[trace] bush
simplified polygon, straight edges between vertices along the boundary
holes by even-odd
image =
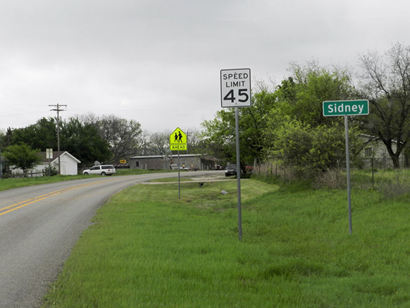
[[[304,177],[309,176],[320,175],[330,169],[335,169],[339,167],[340,162],[345,161],[345,142],[344,131],[338,127],[320,126],[312,128],[297,121],[290,121],[282,125],[275,133],[275,137],[273,154],[281,160],[282,160],[285,166],[293,166],[297,174]],[[351,129],[350,134],[351,153],[355,153],[356,142],[358,133]]]
[[[38,151],[34,150],[26,144],[22,143],[22,144],[11,145],[6,148],[3,153],[4,156],[7,160],[10,165],[14,165],[16,169],[17,168],[21,168],[24,172],[24,176],[27,176],[27,170],[30,169],[40,161],[40,157],[37,154]]]
[[[43,172],[42,170],[44,176],[54,176],[58,174],[58,170],[55,167],[51,166],[47,166],[47,167],[43,169]]]

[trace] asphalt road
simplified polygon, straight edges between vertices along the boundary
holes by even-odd
[[[175,173],[156,174],[93,178],[20,188],[0,192],[0,307],[38,307],[51,282],[55,280],[71,250],[83,230],[87,228],[97,209],[113,194],[131,185],[148,180],[167,177],[175,177]],[[180,176],[198,176],[210,173],[198,171],[196,172],[183,172]]]

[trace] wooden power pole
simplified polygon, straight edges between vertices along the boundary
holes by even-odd
[[[61,173],[60,148],[60,114],[58,114],[62,111],[65,111],[65,109],[62,109],[67,107],[67,105],[55,104],[57,105],[49,105],[50,107],[54,107],[50,110],[52,111],[56,111],[57,113],[57,119],[56,117],[57,123],[57,142],[58,160],[58,172],[59,176]]]

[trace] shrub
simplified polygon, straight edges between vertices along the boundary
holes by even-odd
[[[272,153],[278,158],[287,166],[292,166],[300,176],[311,176],[315,174],[321,174],[330,169],[334,169],[339,167],[340,162],[345,160],[345,142],[344,131],[339,127],[325,126],[311,127],[294,120],[283,124],[275,133]],[[357,147],[357,133],[354,129],[349,132],[351,141],[352,148]],[[355,153],[354,148],[350,153]]]

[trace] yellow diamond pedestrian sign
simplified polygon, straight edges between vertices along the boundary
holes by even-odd
[[[183,150],[187,150],[187,137],[185,133],[179,128],[176,128],[172,133],[170,136],[170,150],[173,151]]]

